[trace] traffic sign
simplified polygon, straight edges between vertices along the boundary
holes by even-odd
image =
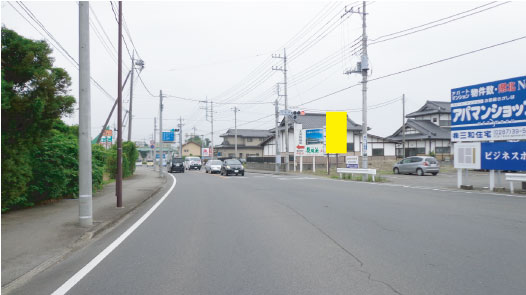
[[[163,132],[162,135],[162,141],[165,142],[173,142],[174,140],[174,133],[172,132]]]
[[[154,147],[156,146],[152,144],[150,147],[152,149],[156,148]]]
[[[284,116],[286,115],[290,116],[292,114],[291,110],[288,110],[284,109],[282,110],[281,111],[280,109],[279,114]]]

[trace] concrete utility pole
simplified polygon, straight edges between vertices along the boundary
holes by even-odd
[[[284,76],[284,83],[283,81],[284,89],[285,107],[285,111],[288,112],[288,107],[287,84],[287,63],[286,50],[284,47],[283,52],[283,56],[279,55],[272,55],[273,58],[279,58],[283,59],[283,67],[272,67],[272,70],[278,70],[283,72]],[[286,155],[285,159],[286,169],[287,173],[289,170],[289,133],[288,116],[287,113],[284,117],[285,123],[285,141]]]
[[[183,143],[182,134],[183,130],[182,128],[183,126],[182,121],[182,117],[180,117],[180,123],[178,124],[179,130],[179,137],[180,145],[179,152],[181,157],[182,157],[183,149]]]
[[[155,171],[155,163],[157,152],[159,147],[156,141],[156,139],[157,123],[156,117],[154,117],[154,124],[153,139],[154,147],[153,156],[154,165],[153,167]]]
[[[214,102],[210,101],[210,110],[211,134],[211,142],[210,155],[211,159],[214,159],[214,138],[213,119],[213,103]],[[208,100],[207,97],[204,101],[200,101],[198,102],[205,103],[205,109],[206,119],[208,122],[208,116],[209,112],[208,107]],[[202,106],[201,109],[203,109]]]
[[[367,131],[368,133],[367,122],[367,81],[369,65],[368,61],[367,48],[366,21],[366,3],[367,2],[363,1],[363,10],[361,13],[359,8],[355,12],[352,6],[350,10],[345,9],[345,12],[342,16],[342,18],[349,13],[356,13],[362,16],[362,52],[361,61],[358,66],[356,70],[351,70],[346,72],[346,74],[358,73],[362,73],[362,149],[362,168],[368,168],[368,159],[367,148],[368,138]],[[367,177],[364,177],[364,180],[367,181]]]
[[[281,158],[279,144],[280,146],[279,133],[280,135],[279,128],[279,108],[278,99],[276,99],[275,102],[275,117],[276,125],[275,130],[276,154],[275,167],[275,171],[277,174],[280,170]]]
[[[213,103],[211,99],[210,103],[211,109],[211,147],[211,159],[214,159],[214,138],[213,117]]]
[[[132,57],[132,61],[131,68],[130,73],[131,71],[130,90],[129,110],[128,129],[128,141],[132,141],[131,137],[132,131],[132,114],[133,102],[132,104],[133,98],[133,89],[134,71],[134,67],[135,61],[134,56],[134,52],[133,50]]]
[[[118,32],[118,93],[118,115],[117,122],[118,126],[117,149],[117,164],[116,189],[117,207],[120,208],[123,206],[122,203],[122,1],[119,1]]]
[[[160,94],[159,115],[160,120],[159,121],[159,142],[160,150],[159,169],[159,177],[161,177],[163,176],[162,172],[163,168],[163,152],[164,146],[163,148],[162,128],[162,119],[163,103],[163,99],[162,90],[160,90]]]
[[[79,4],[79,100],[79,222],[81,226],[90,226],[93,224],[92,217],[92,172],[91,149],[91,108],[90,85],[90,67],[89,32],[89,1],[80,1]]]
[[[235,158],[238,158],[238,154],[237,147],[238,143],[237,136],[237,113],[239,110],[236,105],[232,110],[234,111],[235,119]]]
[[[405,95],[404,93],[402,97],[403,111],[403,119],[402,123],[403,143],[403,153],[402,158],[406,157],[405,156],[405,122]]]
[[[363,28],[362,39],[362,51],[363,49],[362,58],[362,64],[361,68],[362,72],[362,119],[363,123],[362,124],[363,147],[362,152],[362,168],[368,168],[368,153],[367,155],[368,138],[367,131],[368,133],[367,124],[367,89],[368,65],[367,46],[366,23],[366,1],[363,1],[362,28]],[[367,181],[367,177],[365,177],[365,181]]]
[[[100,132],[96,143],[99,144],[105,129],[106,129],[114,111],[117,106],[118,102],[118,100],[115,100],[114,104],[102,128],[101,132]],[[123,89],[127,82],[131,72],[129,72],[121,88]]]

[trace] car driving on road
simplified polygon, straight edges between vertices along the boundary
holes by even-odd
[[[213,174],[214,173],[220,173],[221,171],[222,161],[218,160],[208,160],[205,166],[205,172]]]
[[[186,170],[194,169],[199,170],[201,170],[202,165],[201,160],[199,157],[186,157],[184,162]]]
[[[235,159],[228,159],[223,162],[220,173],[227,176],[231,174],[239,175],[244,176],[244,168],[242,164],[239,160]]]
[[[412,157],[405,158],[397,163],[393,166],[393,174],[412,174],[414,173],[422,177],[425,173],[429,173],[436,176],[439,172],[440,166],[436,158],[432,157],[422,156],[416,156]]]
[[[173,158],[170,167],[170,173],[177,172],[179,172],[184,173],[185,169],[184,166],[184,162],[183,158]]]

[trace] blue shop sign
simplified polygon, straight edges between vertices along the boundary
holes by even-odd
[[[523,142],[485,142],[481,143],[481,169],[496,170],[507,170],[526,171],[526,142],[522,141]]]

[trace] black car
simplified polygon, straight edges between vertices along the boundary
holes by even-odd
[[[176,172],[180,172],[184,173],[185,172],[184,163],[184,159],[182,158],[173,158],[172,161],[170,168],[170,173]]]
[[[227,176],[230,174],[232,174],[244,176],[244,168],[242,164],[239,160],[235,159],[228,159],[224,161],[221,167],[221,175],[225,175]]]

